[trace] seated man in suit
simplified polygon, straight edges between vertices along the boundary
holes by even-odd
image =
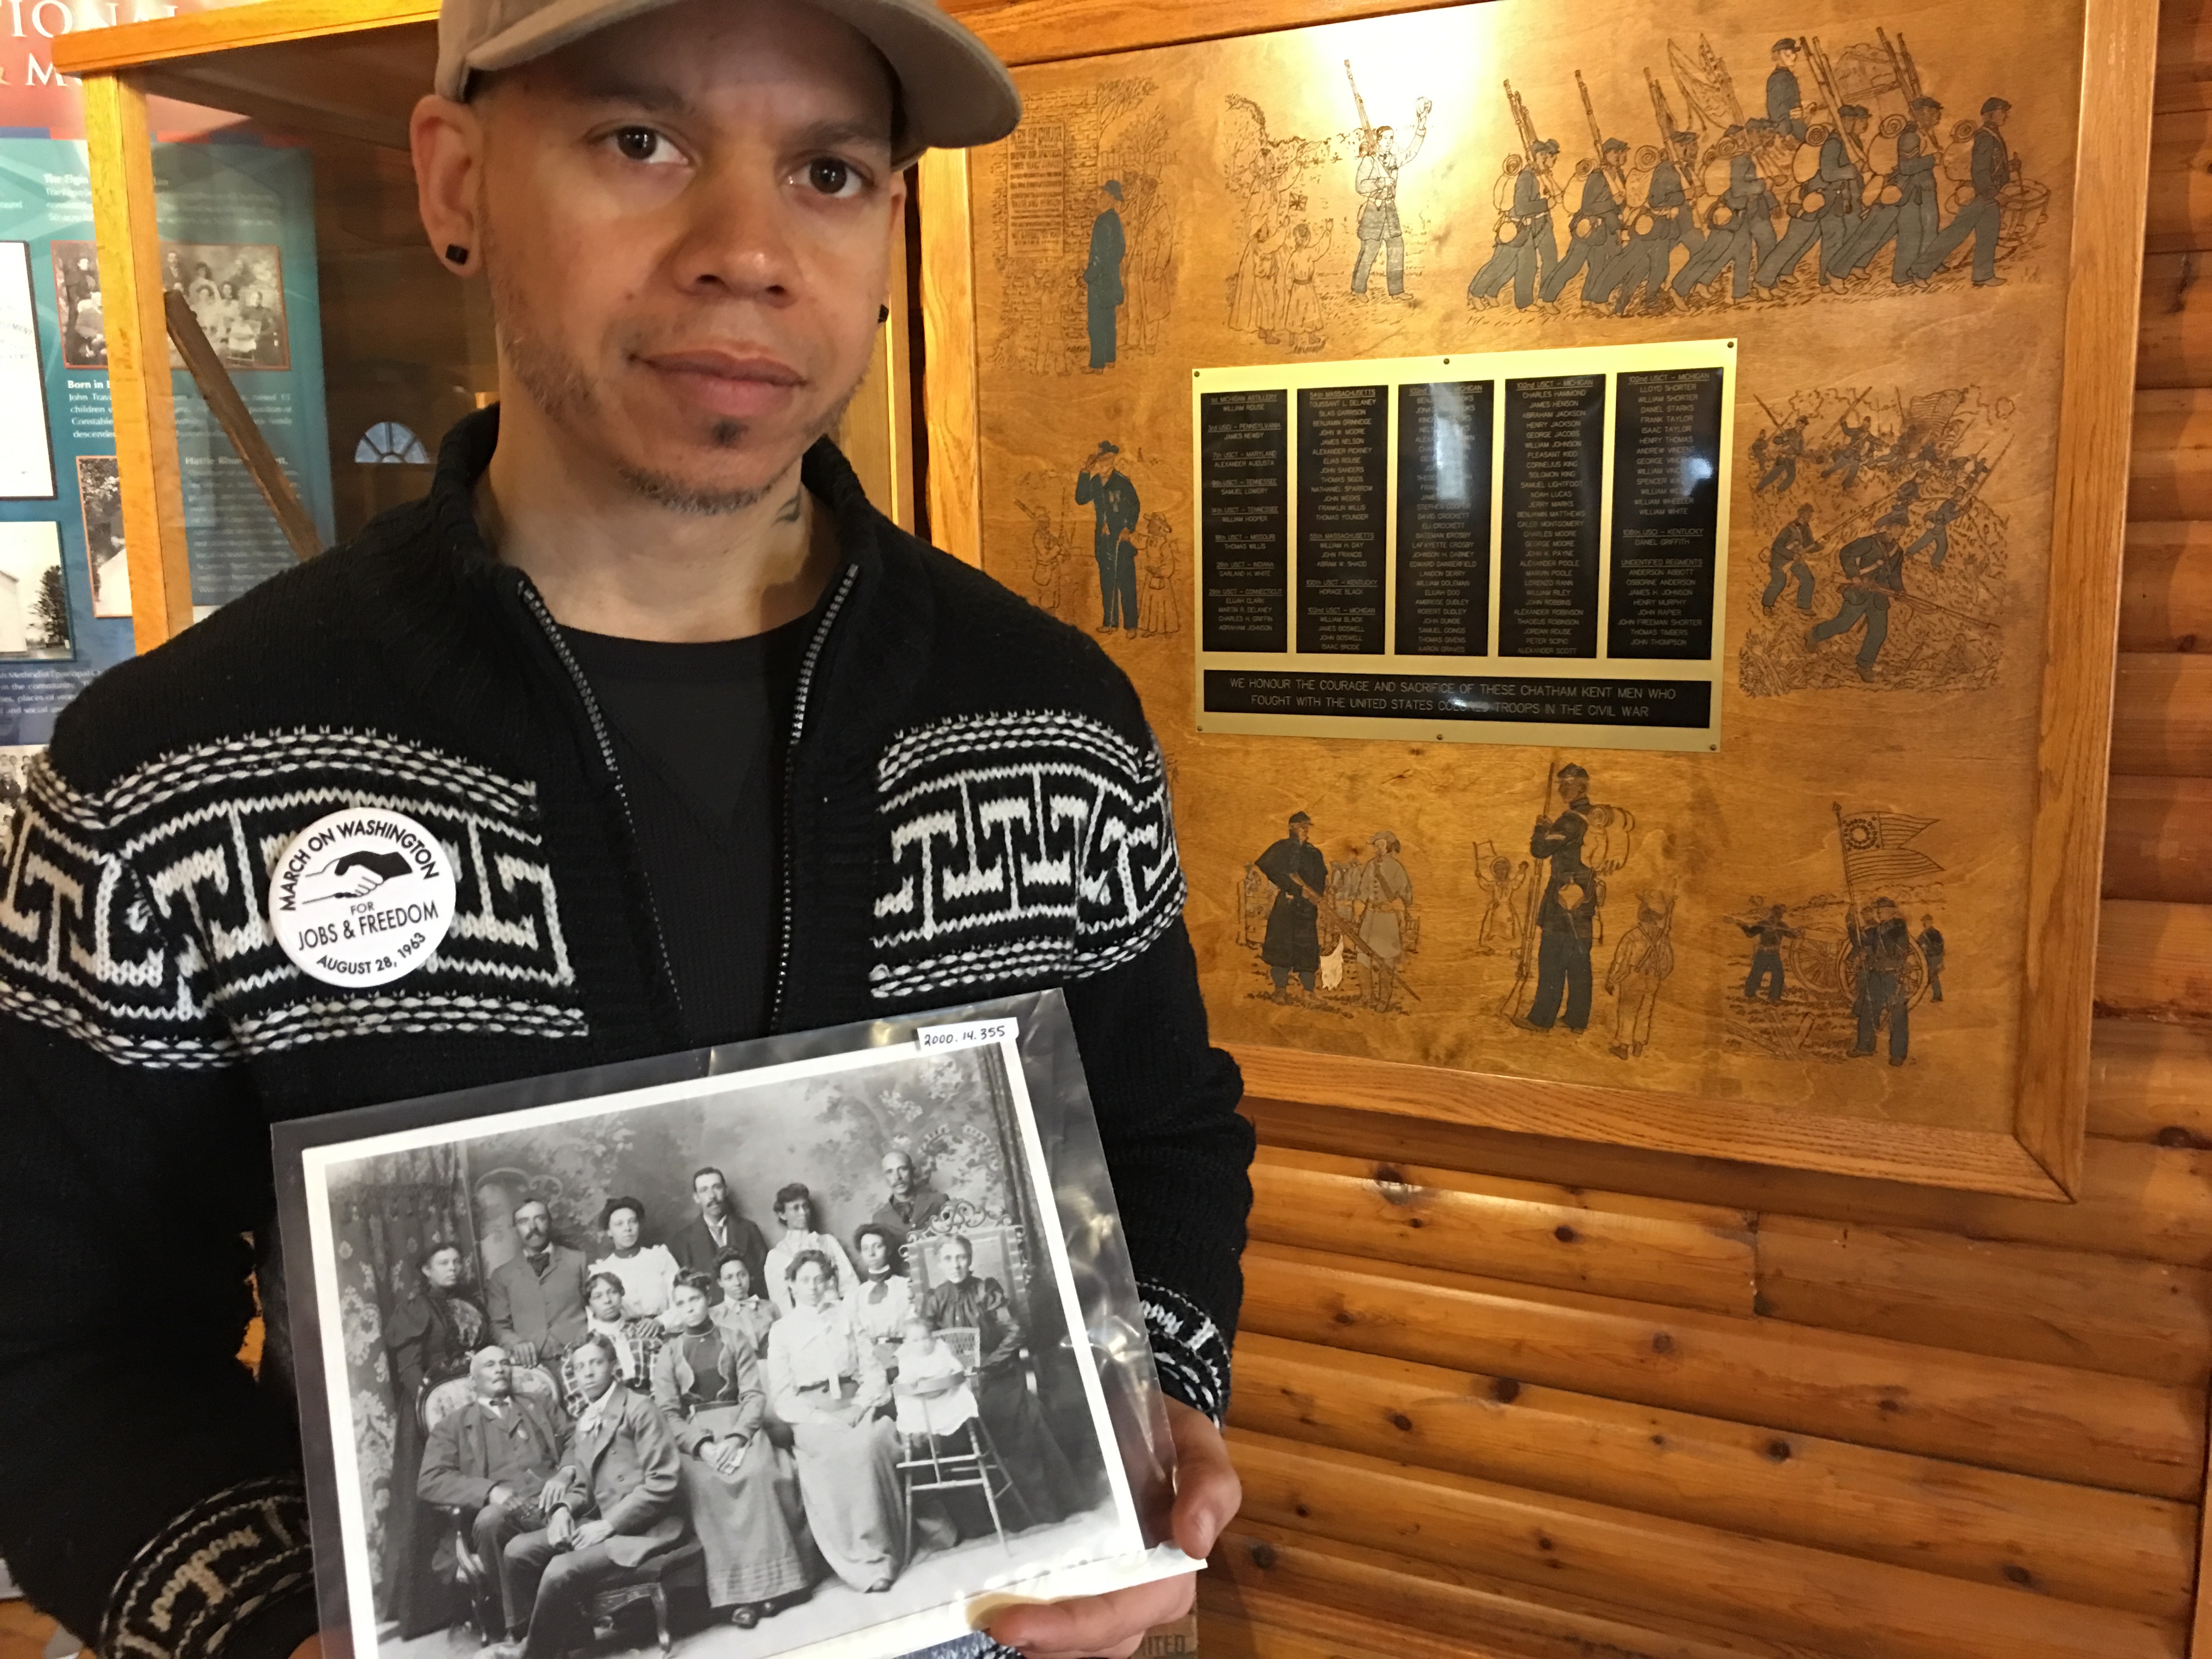
[[[490,1650],[486,1659],[558,1659],[588,1632],[587,1602],[594,1589],[609,1579],[677,1547],[689,1531],[677,1501],[680,1480],[679,1454],[659,1411],[648,1398],[617,1384],[612,1346],[596,1332],[574,1346],[570,1357],[584,1404],[562,1464],[548,1491],[545,1526],[511,1539],[500,1560],[511,1639]]]
[[[544,1524],[546,1501],[566,1488],[558,1474],[566,1423],[558,1405],[513,1393],[511,1361],[501,1348],[489,1346],[472,1356],[470,1370],[471,1401],[442,1418],[429,1431],[418,1479],[417,1495],[424,1503],[476,1511],[472,1525],[477,1558],[496,1579],[506,1544],[514,1535]],[[503,1608],[503,1629],[514,1624],[514,1613]]]
[[[553,1242],[549,1209],[544,1201],[532,1198],[514,1211],[514,1223],[522,1246],[521,1253],[491,1273],[486,1281],[488,1312],[493,1336],[514,1364],[541,1365],[557,1376],[558,1357],[585,1337],[587,1320],[586,1259],[583,1252]]]
[[[699,1213],[669,1242],[669,1247],[684,1270],[715,1275],[718,1263],[727,1251],[735,1250],[744,1261],[753,1285],[763,1285],[768,1246],[758,1227],[735,1212],[723,1171],[711,1165],[698,1169],[692,1179],[692,1192]]]

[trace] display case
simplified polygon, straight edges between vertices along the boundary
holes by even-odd
[[[455,420],[496,398],[495,350],[484,285],[456,281],[428,248],[419,220],[407,137],[410,107],[430,88],[436,52],[436,8],[414,0],[271,0],[94,31],[55,40],[56,67],[82,79],[96,249],[56,240],[51,276],[65,374],[105,379],[112,411],[120,517],[89,553],[98,592],[101,553],[127,568],[128,584],[108,580],[105,615],[127,605],[141,653],[295,560],[345,538],[380,511],[424,493],[439,442]],[[900,249],[874,363],[837,436],[873,500],[902,526],[914,526],[906,261]]]

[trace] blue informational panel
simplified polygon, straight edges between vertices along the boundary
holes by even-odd
[[[77,141],[0,137],[0,524],[54,524],[68,639],[37,603],[52,581],[41,572],[16,573],[31,621],[0,629],[0,747],[40,745],[50,738],[54,717],[97,672],[133,653],[133,639],[107,381],[104,306],[94,246],[85,146]],[[182,291],[324,538],[333,533],[313,208],[312,157],[305,149],[217,139],[155,148],[164,284]],[[223,605],[294,562],[289,544],[173,354],[179,458],[196,607]],[[29,386],[28,364],[11,364],[9,320],[19,269],[27,269],[44,427],[21,404]],[[39,476],[34,443],[48,445],[52,492],[28,494]]]

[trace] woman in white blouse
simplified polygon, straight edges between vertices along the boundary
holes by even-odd
[[[666,1313],[680,1266],[665,1244],[641,1248],[640,1241],[645,1216],[641,1200],[623,1195],[609,1200],[599,1222],[612,1247],[609,1254],[589,1264],[589,1273],[611,1273],[623,1286],[623,1310],[629,1317],[660,1318]]]
[[[792,1308],[769,1333],[768,1389],[775,1411],[792,1429],[802,1501],[817,1546],[841,1580],[855,1589],[875,1594],[889,1589],[903,1566],[904,1525],[896,1432],[881,1409],[890,1398],[890,1389],[870,1342],[857,1334],[847,1309],[835,1297],[836,1269],[825,1253],[799,1252],[787,1271]]]
[[[896,1267],[896,1239],[889,1228],[872,1222],[860,1228],[855,1236],[855,1250],[863,1279],[851,1304],[855,1330],[873,1345],[876,1358],[888,1370],[895,1367],[895,1353],[904,1335],[904,1326],[916,1313],[910,1282]]]

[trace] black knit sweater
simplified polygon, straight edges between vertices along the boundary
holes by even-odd
[[[65,714],[0,853],[0,1257],[9,1267],[0,1331],[0,1551],[33,1599],[108,1655],[277,1659],[314,1626],[296,1434],[289,1405],[236,1364],[256,1240],[270,1224],[272,1121],[676,1050],[685,1038],[602,721],[532,586],[481,542],[471,497],[496,437],[495,411],[454,428],[428,499],[383,516],[349,544],[270,582],[155,653],[105,673]],[[805,483],[836,512],[843,556],[804,669],[787,789],[785,909],[772,1026],[805,1030],[1056,984],[1066,988],[1168,1391],[1216,1416],[1224,1410],[1251,1152],[1234,1064],[1207,1045],[1160,759],[1132,688],[1093,642],[884,520],[826,441],[806,457]],[[270,860],[297,830],[346,805],[383,805],[430,827],[460,855],[456,921],[426,967],[376,990],[323,986],[292,968],[263,922]]]

